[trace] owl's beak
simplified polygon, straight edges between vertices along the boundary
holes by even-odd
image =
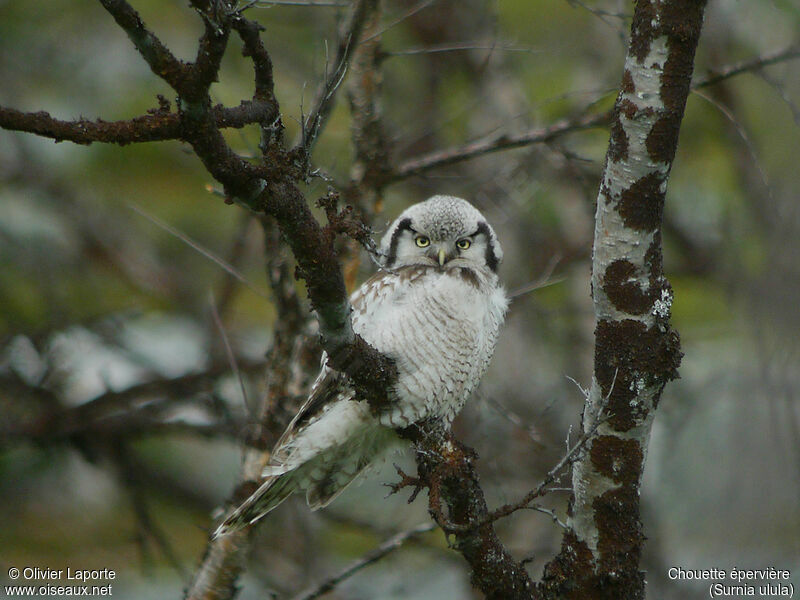
[[[447,258],[445,249],[440,247],[438,251],[438,261],[441,268],[445,263]]]

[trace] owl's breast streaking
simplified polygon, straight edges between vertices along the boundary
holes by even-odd
[[[395,428],[404,427],[424,419],[434,418],[449,423],[461,408],[487,368],[508,303],[506,296],[494,273],[467,267],[438,268],[424,265],[411,265],[392,271],[381,272],[363,285],[352,297],[354,330],[369,343],[395,361],[398,371],[393,407],[380,417],[381,424]]]

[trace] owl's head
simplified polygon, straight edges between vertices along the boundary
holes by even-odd
[[[396,268],[411,265],[429,265],[441,268],[466,267],[481,268],[496,272],[503,256],[502,249],[492,228],[478,210],[465,200],[450,196],[438,195],[408,208],[394,221],[382,240],[381,247],[385,268]]]

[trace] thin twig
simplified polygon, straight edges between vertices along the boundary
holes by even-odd
[[[359,42],[367,14],[370,9],[370,4],[375,0],[357,0],[352,10],[349,20],[341,37],[334,62],[334,69],[326,77],[319,87],[312,105],[312,109],[302,126],[302,145],[307,155],[309,155],[333,108],[335,96],[346,74],[349,62],[353,52]]]
[[[364,568],[373,564],[399,548],[409,539],[432,530],[437,526],[433,523],[426,523],[395,535],[387,540],[346,567],[342,571],[314,587],[294,597],[293,600],[313,600],[331,591],[338,585]]]
[[[800,44],[796,43],[782,50],[767,54],[713,70],[705,77],[697,79],[692,83],[692,90],[697,90],[720,82],[730,78],[747,72],[760,70],[765,67],[788,60],[800,58]]]
[[[539,512],[550,516],[554,523],[555,523],[565,530],[570,529],[558,516],[553,510],[549,509],[537,504],[533,504],[526,507],[527,509]]]
[[[532,54],[542,52],[533,48],[526,47],[497,45],[493,44],[489,45],[483,44],[479,42],[464,42],[460,43],[447,44],[410,48],[404,50],[390,51],[385,51],[380,54],[384,57],[397,56],[422,55],[477,50],[482,50],[529,53]]]
[[[531,508],[531,502],[545,494],[548,490],[548,486],[557,479],[563,470],[575,462],[588,442],[596,432],[603,419],[597,419],[591,428],[586,431],[547,474],[537,487],[528,492],[523,498],[516,502],[504,505],[487,514],[485,518],[475,523],[470,523],[462,525],[453,523],[446,523],[443,527],[448,533],[473,530],[510,515],[519,510]]]
[[[408,19],[420,11],[426,8],[435,2],[437,0],[423,0],[412,7],[399,17],[383,28],[362,40],[363,43],[367,42],[382,36],[386,32]]]
[[[222,339],[227,359],[231,369],[235,376],[239,384],[242,397],[242,401],[247,410],[248,414],[252,420],[255,416],[255,408],[249,401],[244,380],[239,370],[237,362],[229,341],[229,339],[215,302],[213,292],[209,291],[209,301],[212,313],[212,317]]]
[[[518,134],[509,134],[505,133],[485,137],[466,144],[434,152],[407,160],[396,167],[388,177],[392,183],[425,173],[430,170],[457,163],[479,156],[503,150],[522,147],[538,143],[544,143],[570,133],[607,125],[611,119],[611,111],[603,113],[586,115],[571,119],[565,119],[547,127],[534,129]]]
[[[766,172],[762,167],[757,155],[756,150],[745,128],[730,109],[720,102],[702,92],[693,90],[695,94],[713,106],[723,114],[731,123],[744,144],[747,151],[751,158],[763,185],[769,197],[772,198],[772,189]]]
[[[556,254],[551,257],[546,266],[544,271],[541,276],[532,282],[521,287],[508,294],[509,298],[513,300],[520,296],[527,294],[536,290],[554,285],[563,281],[564,277],[553,280],[550,279],[553,272],[561,259],[560,255]]]
[[[129,208],[160,228],[166,231],[186,244],[222,268],[225,272],[234,277],[243,284],[251,291],[262,298],[268,299],[270,295],[251,284],[238,269],[197,242],[184,233],[150,213],[140,206],[134,203],[128,203]]]
[[[117,466],[117,474],[130,495],[131,502],[139,529],[138,539],[143,558],[148,558],[147,547],[148,539],[152,540],[162,553],[170,565],[182,579],[186,579],[188,574],[166,536],[156,521],[152,518],[140,474],[138,466],[125,442],[119,441],[112,450],[112,454]]]
[[[606,126],[610,123],[612,115],[611,111],[590,115],[584,112],[580,117],[559,121],[545,128],[539,128],[516,134],[503,134],[487,136],[469,143],[411,158],[399,164],[388,177],[389,182],[397,182],[413,176],[421,175],[431,170],[460,162],[491,153],[541,143],[547,143],[572,132]],[[719,69],[716,74],[693,82],[692,90],[700,89],[746,72],[755,71],[770,65],[800,57],[800,45],[795,44],[783,50]]]

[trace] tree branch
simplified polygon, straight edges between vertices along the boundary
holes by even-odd
[[[306,153],[310,153],[333,108],[335,96],[345,76],[351,56],[360,42],[361,35],[367,16],[376,10],[378,0],[356,0],[354,4],[348,21],[339,37],[336,56],[334,60],[334,69],[326,75],[325,80],[320,84],[312,105],[312,109],[303,125],[301,145]]]
[[[692,84],[692,91],[713,85],[730,78],[747,72],[758,71],[765,67],[789,60],[800,58],[800,44],[793,44],[785,49],[757,57],[731,65],[724,66],[718,69],[711,70],[707,76],[694,80]]]
[[[639,516],[639,489],[655,410],[666,383],[676,377],[681,355],[678,335],[670,326],[671,289],[663,273],[661,231],[667,182],[677,146],[679,130],[691,82],[694,58],[702,26],[705,0],[637,0],[621,88],[615,104],[606,163],[597,201],[592,270],[592,290],[597,326],[595,333],[594,376],[583,414],[583,431],[593,427],[600,407],[607,405],[608,419],[598,427],[585,452],[574,462],[568,527],[559,555],[547,564],[539,589],[544,598],[582,597],[644,599],[646,587],[640,565],[644,536]]]
[[[44,408],[26,420],[13,422],[0,430],[6,440],[26,439],[45,444],[59,444],[75,436],[89,433],[113,436],[130,436],[150,434],[184,432],[205,435],[235,435],[237,423],[212,423],[201,425],[178,422],[166,422],[159,416],[179,404],[169,399],[175,398],[188,399],[203,391],[209,390],[214,381],[229,371],[227,363],[213,366],[201,373],[194,373],[170,379],[159,379],[135,385],[120,391],[109,391],[86,403],[72,407],[64,407],[56,393],[46,388],[31,386],[12,375],[1,377],[3,389],[14,390],[14,397],[18,399],[34,398],[43,401]],[[250,374],[260,373],[263,369],[263,362],[252,363],[240,358],[238,362],[241,371]],[[145,400],[149,402],[140,410],[135,405]],[[153,399],[164,399],[154,404]]]
[[[547,127],[532,129],[526,132],[511,134],[504,133],[487,136],[466,144],[435,151],[428,154],[407,159],[396,166],[386,175],[387,183],[394,183],[415,176],[422,175],[431,170],[454,164],[495,152],[541,143],[547,143],[572,132],[606,126],[611,123],[613,113],[609,111],[592,115],[583,113],[578,117],[559,121]],[[800,57],[800,45],[794,44],[782,50],[735,64],[719,68],[706,77],[695,80],[692,84],[692,90],[700,89],[747,72],[758,71],[764,67]]]
[[[398,549],[408,540],[431,530],[436,526],[430,522],[399,533],[390,538],[346,567],[340,572],[312,588],[294,597],[293,600],[314,600],[331,591],[341,583],[363,569],[377,562],[389,554]]]
[[[523,565],[514,559],[502,544],[488,518],[489,514],[474,462],[477,457],[474,451],[460,444],[450,432],[426,431],[417,424],[403,431],[403,436],[415,443],[418,478],[405,477],[395,489],[410,486],[416,487],[411,499],[415,498],[417,491],[423,486],[429,488],[429,513],[446,534],[453,534],[454,538],[452,545],[471,566],[471,583],[490,600],[520,600],[532,598],[535,590],[533,583]]]
[[[563,120],[544,128],[533,129],[522,133],[514,134],[504,133],[485,137],[463,145],[440,150],[404,161],[395,167],[387,176],[388,182],[393,183],[415,176],[421,175],[431,170],[460,162],[491,153],[531,145],[537,143],[546,143],[569,133],[607,125],[611,119],[611,112],[589,115],[582,115],[576,118]]]
[[[8,130],[25,132],[53,139],[56,143],[66,141],[87,146],[95,142],[124,145],[135,143],[181,139],[181,127],[179,114],[167,110],[155,109],[149,114],[127,120],[113,121],[79,119],[72,121],[56,119],[46,112],[27,113],[12,108],[0,107],[0,128]],[[274,120],[275,110],[273,105],[265,102],[243,101],[238,107],[229,107],[215,106],[212,110],[215,123],[218,128],[240,128],[253,124]]]
[[[165,81],[179,93],[183,92],[189,72],[189,66],[176,58],[162,42],[151,32],[147,28],[136,11],[124,0],[100,0],[101,4],[112,16],[116,22],[126,33],[151,69],[153,73]]]

